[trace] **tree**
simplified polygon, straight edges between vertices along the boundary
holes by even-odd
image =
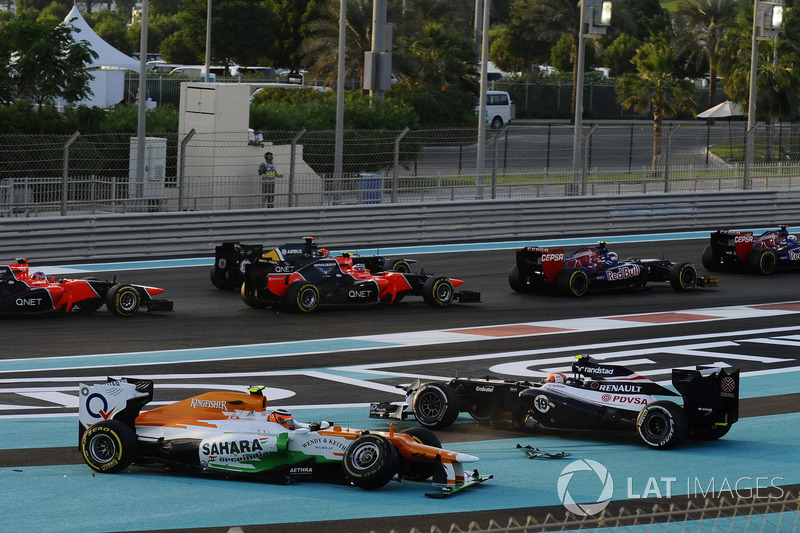
[[[303,42],[308,35],[310,22],[319,17],[321,10],[321,6],[319,0],[269,0],[274,16],[270,23],[271,32],[276,37],[270,58],[275,67],[294,68],[299,67],[301,63],[301,57],[299,51]]]
[[[678,11],[675,21],[676,28],[675,32],[678,54],[687,65],[692,63],[696,64],[707,63],[709,80],[708,108],[713,106],[717,83],[717,73],[719,60],[723,52],[720,46],[721,38],[734,14],[736,5],[742,0],[681,0],[678,4]]]
[[[623,33],[612,42],[606,49],[603,55],[603,64],[609,69],[611,77],[616,77],[636,70],[632,61],[642,43],[633,36]]]
[[[87,21],[98,36],[115,48],[126,54],[130,54],[133,51],[131,42],[128,37],[127,31],[126,20],[119,14],[115,12],[107,10],[100,10],[89,17]]]
[[[38,111],[37,119],[41,133],[43,126],[42,118],[45,106],[52,105],[58,97],[70,102],[80,101],[91,94],[88,84],[92,77],[86,65],[98,56],[90,47],[87,41],[75,41],[72,36],[73,28],[70,24],[51,25],[38,22],[21,16],[4,28],[4,38],[18,54],[12,65],[10,79],[13,96],[11,100],[28,99],[36,104]]]
[[[652,166],[654,170],[661,161],[662,127],[664,118],[677,115],[681,110],[694,113],[695,97],[695,88],[691,80],[677,79],[673,76],[674,64],[674,55],[667,43],[657,39],[647,42],[640,48],[633,60],[638,73],[630,73],[618,78],[617,92],[618,100],[625,108],[632,108],[638,112],[643,113],[653,112],[653,147]]]
[[[269,57],[274,41],[269,25],[273,15],[269,7],[258,0],[222,0],[214,3],[212,7],[211,28],[211,63],[227,66],[231,64],[250,65],[258,65],[262,57]],[[181,35],[187,47],[199,57],[205,58],[207,6],[207,0],[186,0],[179,16],[181,23]]]
[[[758,67],[755,98],[756,120],[765,120],[764,160],[770,160],[773,156],[773,121],[778,118],[795,119],[800,101],[800,72],[796,69],[800,59],[797,54],[798,41],[782,34],[778,41],[782,45],[776,58],[773,41],[758,42]],[[736,22],[724,36],[720,48],[729,52],[721,62],[720,68],[725,78],[725,91],[730,99],[740,104],[744,110],[749,108],[750,78],[751,38],[753,9],[752,5],[742,4],[737,13]],[[791,32],[794,25],[786,23],[787,31]]]

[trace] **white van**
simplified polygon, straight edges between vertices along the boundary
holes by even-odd
[[[510,98],[509,93],[502,91],[486,91],[486,122],[490,125],[492,129],[498,129],[510,123],[515,117],[515,106]],[[476,106],[475,113],[479,114],[479,106]]]

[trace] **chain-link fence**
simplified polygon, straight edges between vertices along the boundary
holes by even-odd
[[[800,186],[800,127],[793,124],[762,125],[754,131],[755,158],[749,163],[744,160],[746,133],[744,124],[723,122],[715,124],[667,124],[657,140],[651,124],[585,125],[577,152],[573,148],[574,129],[568,125],[514,125],[501,130],[489,130],[483,140],[485,160],[478,165],[479,143],[475,129],[381,131],[345,130],[339,145],[334,131],[265,132],[263,144],[250,144],[247,132],[168,134],[150,133],[146,139],[143,171],[137,169],[139,143],[132,134],[60,135],[0,135],[0,217],[87,213],[239,209],[492,199],[517,199],[571,195],[613,195],[679,192],[794,189]],[[273,152],[278,178],[262,180],[257,171],[266,151]],[[577,153],[578,166],[571,165]]]

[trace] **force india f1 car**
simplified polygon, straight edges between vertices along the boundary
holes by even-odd
[[[439,429],[451,425],[461,412],[467,412],[476,420],[497,424],[510,420],[513,427],[571,430],[634,430],[645,444],[655,449],[671,449],[687,437],[710,440],[722,437],[738,419],[739,371],[727,372],[722,368],[699,367],[695,370],[672,369],[672,383],[683,399],[683,406],[667,400],[656,400],[655,395],[678,396],[674,392],[622,366],[602,364],[586,356],[579,356],[572,366],[574,377],[568,378],[562,373],[551,373],[543,383],[494,379],[456,378],[447,383],[437,382],[421,383],[418,379],[409,386],[402,387],[406,392],[406,403],[373,403],[370,407],[370,417],[404,419],[411,415],[424,427]]]
[[[414,428],[401,433],[349,429],[327,422],[305,424],[296,422],[288,411],[282,409],[269,412],[261,387],[251,387],[249,393],[211,392],[142,412],[141,408],[153,399],[154,384],[150,380],[123,378],[92,386],[81,384],[79,392],[79,447],[85,462],[93,470],[100,473],[116,473],[133,464],[235,477],[245,477],[283,484],[303,480],[348,483],[367,490],[379,489],[397,476],[404,480],[421,481],[431,478],[441,491],[430,496],[440,497],[490,478],[478,475],[477,471],[465,472],[463,464],[478,461],[476,456],[442,449],[437,437],[426,428]]]
[[[246,266],[254,262],[257,258],[261,258],[285,262],[299,268],[315,260],[329,255],[327,250],[318,248],[315,237],[305,237],[305,243],[286,243],[265,253],[262,245],[249,245],[236,242],[227,242],[215,248],[215,262],[211,269],[210,277],[213,285],[221,289],[239,289],[244,281]],[[395,271],[407,273],[411,271],[410,264],[417,262],[411,259],[389,258],[381,256],[357,256],[357,263],[362,264],[371,272]]]
[[[673,263],[664,259],[619,259],[617,254],[608,250],[607,242],[600,242],[596,246],[581,248],[567,256],[561,248],[526,247],[516,252],[516,262],[509,274],[509,284],[514,291],[524,293],[555,289],[562,293],[576,297],[584,296],[591,289],[630,289],[643,288],[649,282],[669,282],[674,291],[685,292],[698,287],[716,286],[718,282],[715,277],[699,277],[695,267],[690,263]]]
[[[702,264],[708,271],[717,271],[727,268],[742,268],[746,271],[757,274],[768,275],[777,269],[791,269],[800,267],[800,244],[795,236],[789,234],[787,225],[781,225],[777,231],[768,231],[755,238],[751,231],[720,230],[710,235],[710,243],[704,250],[702,256]]]
[[[289,262],[260,259],[246,266],[244,283],[241,288],[242,299],[251,307],[260,308],[283,305],[288,310],[301,313],[309,313],[321,305],[338,304],[359,304],[396,303],[408,295],[421,296],[430,307],[441,308],[449,306],[454,299],[464,303],[480,301],[480,293],[472,291],[455,291],[464,281],[422,273],[409,273],[386,271],[374,273],[358,262],[362,258],[345,255],[338,257],[321,256],[299,267]]]
[[[174,302],[166,300],[157,300],[152,297],[165,291],[160,288],[98,280],[93,278],[79,279],[67,279],[48,276],[41,272],[31,273],[27,261],[23,259],[18,259],[13,263],[0,263],[0,314],[6,315],[21,314],[38,314],[54,312],[70,312],[76,307],[85,311],[94,311],[105,305],[112,315],[123,317],[133,316],[142,307],[155,311],[172,311]]]

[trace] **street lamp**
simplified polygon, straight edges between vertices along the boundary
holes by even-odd
[[[758,41],[776,38],[782,25],[783,12],[784,4],[776,2],[763,2],[759,0],[754,0],[754,11],[751,50],[750,81],[748,107],[748,116],[743,183],[743,188],[748,190],[752,165],[754,157],[754,130],[756,126],[755,118],[756,108],[756,84],[758,60]]]
[[[579,181],[578,169],[581,155],[581,149],[583,101],[584,68],[585,60],[585,38],[596,38],[604,34],[611,21],[612,4],[611,0],[580,0],[580,25],[578,43],[577,71],[575,93],[573,156],[573,177],[575,182]]]

